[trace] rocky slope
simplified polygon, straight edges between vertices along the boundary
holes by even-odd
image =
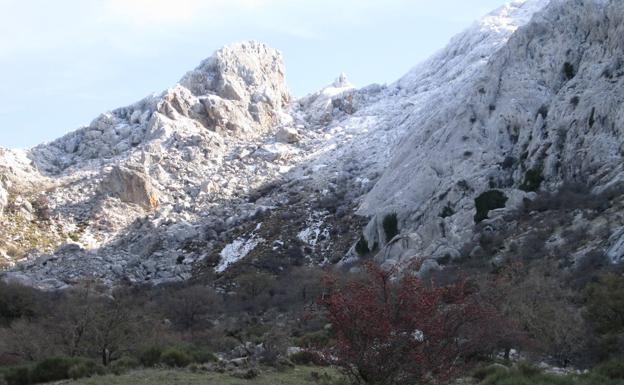
[[[280,52],[256,42],[237,43],[218,51],[169,90],[97,117],[91,124],[53,142],[25,151],[1,150],[0,165],[0,255],[9,271],[5,276],[45,288],[61,288],[90,275],[110,283],[120,280],[156,283],[187,278],[206,271],[227,275],[246,265],[276,271],[289,264],[343,262],[370,255],[387,264],[425,254],[436,259],[460,258],[485,224],[496,230],[496,219],[535,198],[538,190],[557,190],[563,182],[577,181],[591,186],[596,194],[616,187],[622,178],[620,125],[622,45],[617,38],[621,33],[624,8],[618,1],[530,0],[511,2],[474,24],[434,57],[415,68],[394,84],[356,89],[343,75],[321,91],[294,101],[287,89]],[[603,212],[612,227],[594,246],[606,249],[614,261],[619,260],[624,228],[615,208]]]
[[[404,234],[385,250],[384,258],[394,259],[416,255],[459,256],[461,246],[473,238],[473,224],[483,218],[475,217],[480,194],[496,190],[502,192],[506,203],[492,206],[512,209],[519,206],[525,198],[532,199],[538,189],[555,190],[565,182],[576,182],[589,186],[594,193],[618,187],[622,179],[622,76],[622,44],[619,38],[623,27],[624,4],[617,1],[553,1],[547,2],[527,2],[519,8],[546,6],[521,27],[481,66],[472,69],[466,62],[458,65],[467,75],[452,86],[452,92],[441,93],[441,98],[429,98],[421,104],[421,112],[412,116],[411,129],[381,179],[365,200],[360,213],[375,216],[366,232],[369,242],[385,241],[379,225],[381,214],[396,212]],[[454,53],[462,51],[453,45],[427,65],[436,69],[445,67],[434,65],[437,59],[449,64],[455,60]],[[410,74],[398,82],[407,89],[419,87],[422,81]]]

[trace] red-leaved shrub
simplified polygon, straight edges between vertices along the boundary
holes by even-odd
[[[431,282],[425,282],[411,274],[397,274],[397,270],[385,270],[372,263],[367,265],[365,273],[342,284],[335,281],[330,283],[330,292],[321,302],[332,325],[337,343],[325,353],[332,363],[342,368],[355,384],[384,385],[442,383],[462,372],[474,357],[488,350],[496,348],[495,331],[500,320],[494,311],[482,303],[474,288],[464,280],[439,288]]]

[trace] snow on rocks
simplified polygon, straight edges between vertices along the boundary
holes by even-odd
[[[297,238],[299,239],[308,245],[314,247],[316,247],[319,241],[325,240],[329,238],[329,234],[330,228],[324,224],[323,218],[325,213],[312,213],[308,218],[305,223],[306,227],[298,233]]]
[[[228,267],[247,256],[259,243],[264,242],[264,239],[258,237],[254,231],[246,237],[239,237],[224,247],[220,254],[221,259],[218,265],[215,269],[215,272],[220,273],[224,272]],[[261,224],[258,224],[256,231],[259,229]]]

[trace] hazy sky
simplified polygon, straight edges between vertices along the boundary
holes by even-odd
[[[129,104],[151,93],[160,92],[174,84],[185,73],[222,46],[232,42],[252,39],[265,42],[281,50],[285,59],[289,86],[294,96],[302,96],[329,83],[343,71],[356,86],[393,82],[416,64],[443,47],[452,36],[470,25],[477,18],[503,4],[504,0],[150,0],[0,0],[0,147],[26,147],[50,140],[88,123],[101,112]]]

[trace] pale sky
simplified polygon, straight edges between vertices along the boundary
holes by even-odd
[[[295,96],[302,96],[329,84],[343,71],[356,86],[395,81],[412,67],[442,48],[452,36],[466,28],[476,19],[503,4],[504,0],[150,0],[0,0],[0,147],[21,148],[51,140],[89,123],[102,112],[130,104],[152,93],[159,93],[176,83],[184,74],[223,45],[242,40],[260,40],[282,51],[286,64],[288,85]]]

